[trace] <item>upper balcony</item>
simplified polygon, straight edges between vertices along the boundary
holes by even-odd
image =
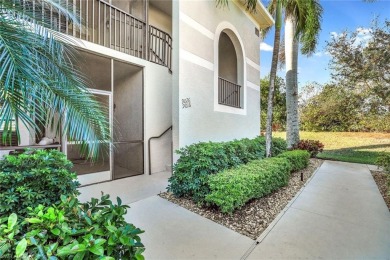
[[[152,1],[142,0],[66,0],[66,5],[69,11],[80,20],[82,25],[76,25],[69,19],[48,6],[41,12],[45,19],[50,21],[51,29],[70,35],[77,38],[91,42],[140,58],[168,67],[171,71],[172,39],[170,35],[172,26],[171,1],[151,0]],[[33,5],[36,0],[32,0]]]

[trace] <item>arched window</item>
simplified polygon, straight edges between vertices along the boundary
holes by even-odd
[[[219,49],[218,47],[219,55],[218,53],[219,61],[218,63],[219,67],[219,77],[227,80],[234,83],[237,83],[237,55],[233,44],[228,35],[224,32],[222,32],[220,36],[219,43]]]
[[[243,73],[243,53],[239,42],[235,34],[230,29],[225,29],[220,33],[218,43],[218,104],[238,108],[243,108]]]

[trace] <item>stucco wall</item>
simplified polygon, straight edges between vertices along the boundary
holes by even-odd
[[[147,142],[150,137],[160,135],[165,130],[172,125],[172,74],[168,73],[168,68],[148,62],[148,64],[144,69],[144,108],[145,114],[144,123],[145,127],[144,131],[145,135],[145,173],[148,174],[148,164]],[[165,170],[165,166],[171,164],[171,133],[167,133],[164,137],[158,140],[153,140],[151,144],[152,168],[152,172],[159,172]]]
[[[173,38],[178,41],[178,71],[174,70],[178,75],[173,84],[178,88],[178,100],[173,100],[174,107],[177,111],[178,116],[174,117],[174,124],[179,126],[176,133],[174,132],[175,149],[199,141],[224,141],[246,137],[254,137],[258,135],[260,130],[260,120],[259,87],[260,75],[259,66],[260,52],[259,48],[260,38],[255,35],[256,24],[244,13],[245,8],[241,8],[236,4],[230,1],[229,8],[217,8],[214,1],[179,1],[173,9],[173,14],[177,13],[179,21],[173,25]],[[242,100],[243,108],[239,109],[216,104],[218,69],[218,37],[225,28],[234,33],[236,40],[236,45],[241,47],[241,60],[242,68],[238,72],[238,77],[242,78],[243,92],[244,96]]]
[[[157,28],[164,31],[171,35],[172,35],[172,18],[168,15],[155,7],[153,5],[149,5],[148,13],[149,17],[149,24],[152,25]]]

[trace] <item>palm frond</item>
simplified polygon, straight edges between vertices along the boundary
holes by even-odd
[[[257,2],[259,0],[246,0],[245,3],[246,9],[251,12],[256,12],[256,8]]]
[[[321,31],[321,24],[323,9],[318,0],[281,0],[283,6],[285,10],[285,17],[292,17],[295,22],[295,36],[298,41],[302,44],[301,49],[301,53],[307,55],[313,54],[318,43],[319,32]]]
[[[257,2],[259,0],[245,0],[245,5],[246,9],[250,12],[256,12],[256,8]],[[217,7],[228,7],[229,5],[229,0],[216,0],[216,3]]]
[[[88,80],[78,73],[76,66],[71,62],[76,59],[77,51],[70,43],[76,41],[71,38],[44,27],[46,20],[38,18],[28,11],[30,7],[22,6],[25,1],[15,0],[13,1],[1,1],[0,20],[0,125],[4,125],[4,132],[20,131],[15,123],[15,130],[10,122],[15,119],[19,120],[31,130],[39,131],[38,123],[43,123],[61,132],[81,144],[82,153],[91,157],[97,156],[103,147],[108,145],[110,141],[110,129],[107,117],[103,111],[100,103],[94,99],[92,94],[88,92]],[[73,19],[72,14],[57,1],[48,0],[34,1],[44,5],[51,4],[52,8],[56,8],[65,15],[69,15],[68,19]],[[59,115],[61,120],[57,120],[55,115]],[[40,8],[45,8],[41,4]]]
[[[268,11],[274,19],[276,19],[276,15],[277,5],[278,1],[276,0],[271,0],[268,5],[267,8]],[[261,31],[262,37],[263,39],[267,36],[269,32],[269,31],[274,27],[270,26],[266,28],[262,28]]]
[[[310,55],[314,53],[318,43],[319,33],[321,30],[321,23],[323,8],[317,0],[311,0],[305,2],[306,8],[306,12],[305,23],[303,31],[300,36],[301,48],[301,53],[306,55]]]

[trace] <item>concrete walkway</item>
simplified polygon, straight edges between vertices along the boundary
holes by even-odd
[[[106,194],[110,194],[110,198],[115,202],[118,195],[121,199],[123,204],[129,204],[155,195],[161,192],[165,192],[168,185],[168,179],[172,174],[169,172],[161,172],[150,175],[146,174],[130,177],[102,183],[86,186],[78,189],[82,193],[78,196],[81,202],[89,201],[92,197],[100,199],[102,193]]]
[[[138,202],[130,204],[130,209],[126,220],[146,231],[141,236],[146,249],[145,254],[145,259],[217,259],[240,259],[249,249],[255,245],[255,241],[216,223],[157,196],[154,196]]]
[[[304,259],[320,258],[329,259],[390,259],[390,214],[366,165],[326,161],[315,174],[302,191],[286,208],[271,225],[256,241],[252,240],[229,229],[156,196],[150,196],[155,188],[154,195],[161,191],[161,186],[164,182],[165,175],[156,175],[152,178],[144,177],[149,181],[156,179],[159,184],[152,185],[153,189],[149,188],[143,199],[131,192],[120,196],[126,196],[126,201],[133,201],[126,217],[128,221],[145,230],[141,238],[146,247],[145,255],[146,259]],[[129,178],[120,182],[122,193],[125,186],[132,190],[134,185],[141,189],[140,184],[145,183],[141,176],[137,179]],[[88,191],[98,192],[99,186],[81,188],[82,196],[87,197]],[[109,183],[104,186],[106,193],[118,193],[118,189]]]
[[[270,229],[268,234],[264,234],[261,238],[265,237],[251,253],[248,259],[281,259],[302,258],[311,259],[315,258],[336,259],[390,259],[390,213],[366,165],[339,162],[325,161],[298,197],[292,202],[287,210],[274,227]]]

